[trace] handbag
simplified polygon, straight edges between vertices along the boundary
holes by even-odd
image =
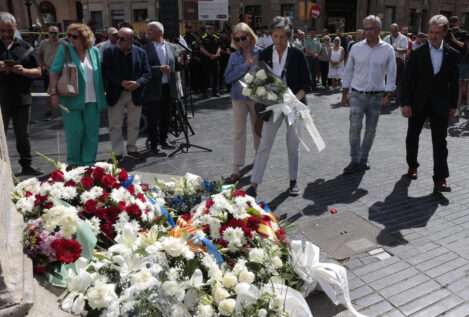
[[[70,50],[68,46],[64,45],[65,51],[65,60],[64,67],[60,76],[57,82],[57,94],[60,96],[76,96],[79,94],[78,77],[77,67],[73,67],[68,64],[72,62]]]
[[[272,111],[270,111],[264,112],[267,107],[267,106],[256,102],[255,107],[255,111],[258,118],[264,121],[268,121],[272,113]],[[280,77],[282,80],[286,74],[288,65],[292,54],[289,52],[287,55],[286,61]]]

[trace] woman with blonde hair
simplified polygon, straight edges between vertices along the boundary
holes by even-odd
[[[50,69],[50,77],[49,92],[51,96],[51,103],[54,107],[65,106],[69,111],[62,110],[62,115],[66,138],[67,150],[67,162],[70,168],[82,165],[93,165],[96,158],[98,147],[100,116],[100,110],[107,106],[104,90],[99,49],[93,46],[93,33],[87,25],[75,23],[68,27],[67,33],[70,43],[59,48]],[[72,67],[76,67],[78,75],[78,96],[58,96],[57,82],[66,62]],[[65,59],[66,54],[72,58]]]
[[[246,140],[246,135],[247,115],[250,114],[251,127],[253,135],[254,149],[257,151],[260,141],[260,136],[256,133],[255,128],[257,117],[254,106],[255,102],[242,95],[243,88],[239,82],[244,76],[248,72],[256,66],[260,49],[257,45],[257,37],[252,29],[245,23],[239,23],[233,29],[231,46],[238,50],[231,54],[228,63],[224,76],[226,83],[232,84],[232,87],[230,96],[232,100],[234,125],[234,142],[233,171],[231,175],[224,180],[228,183],[234,183],[238,181],[240,177],[239,168],[245,164]]]

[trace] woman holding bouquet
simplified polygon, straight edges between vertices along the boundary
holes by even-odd
[[[239,23],[233,28],[231,46],[238,50],[231,54],[228,63],[224,76],[227,84],[232,84],[232,87],[230,96],[232,100],[234,125],[234,146],[233,171],[231,175],[224,180],[228,183],[234,183],[238,181],[240,177],[239,168],[245,164],[246,140],[246,132],[247,116],[249,112],[254,144],[254,149],[257,151],[260,141],[260,137],[255,130],[255,125],[257,118],[254,106],[255,102],[250,100],[248,97],[242,95],[242,87],[239,81],[249,70],[256,66],[260,49],[257,45],[257,38],[253,30],[245,23]]]
[[[289,40],[292,34],[292,26],[288,18],[279,16],[274,18],[269,28],[271,35],[274,44],[262,50],[259,56],[259,61],[263,61],[271,67],[274,74],[283,80],[295,95],[297,99],[306,105],[306,97],[305,93],[308,89],[311,78],[306,58],[302,50],[289,45]],[[258,184],[262,183],[264,173],[276,134],[284,120],[287,124],[287,145],[289,168],[289,194],[294,196],[299,195],[300,191],[297,184],[298,168],[298,162],[299,136],[301,136],[302,125],[301,121],[297,120],[292,125],[288,125],[286,116],[282,113],[275,123],[272,114],[263,125],[261,141],[256,156],[250,186],[246,191],[247,194],[256,197]]]
[[[59,47],[50,70],[50,79],[49,90],[51,97],[51,102],[54,107],[65,106],[69,111],[62,110],[62,115],[65,132],[67,148],[67,162],[70,168],[81,165],[93,165],[97,155],[99,136],[100,110],[106,107],[107,103],[105,98],[99,50],[93,46],[93,33],[86,24],[71,24],[66,32],[71,44]],[[66,50],[70,53],[71,60],[67,61],[69,67],[76,67],[78,71],[78,95],[69,97],[59,96],[57,89],[57,82],[66,62],[65,58]]]

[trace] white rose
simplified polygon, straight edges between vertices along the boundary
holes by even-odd
[[[254,80],[254,76],[253,76],[249,73],[248,73],[244,76],[244,81],[245,79],[246,83],[250,83]]]
[[[259,96],[263,96],[267,93],[265,88],[263,87],[258,87],[256,90],[256,95]]]
[[[215,286],[213,290],[213,297],[216,303],[220,303],[224,300],[229,296],[229,294],[227,290],[220,286]]]
[[[245,87],[244,89],[243,87],[242,94],[245,96],[251,96],[252,94],[252,89]]]
[[[272,92],[268,92],[267,95],[267,99],[273,101],[277,100],[278,97],[277,94],[276,94]]]
[[[98,284],[87,291],[86,297],[88,301],[89,306],[93,309],[98,309],[110,306],[110,304],[118,299],[118,297],[115,292],[115,284]]]
[[[220,310],[219,311],[221,315],[226,316],[231,316],[234,311],[236,302],[234,299],[224,299],[219,305]]]
[[[277,269],[282,267],[283,265],[283,263],[281,259],[279,258],[281,257],[276,256],[272,258],[272,262],[273,266]]]
[[[264,259],[264,250],[260,248],[253,248],[249,253],[249,257],[250,261],[260,263],[262,263]]]
[[[255,278],[255,274],[249,271],[244,271],[240,273],[239,277],[239,281],[243,283],[251,284],[254,282]]]
[[[176,281],[167,281],[163,283],[162,287],[166,294],[170,295],[168,296],[173,296],[177,294],[179,290],[180,287]]]
[[[197,309],[197,316],[204,317],[212,317],[214,313],[214,311],[211,305],[207,305],[199,304],[198,308]]]
[[[235,275],[229,272],[225,274],[222,281],[223,285],[227,288],[230,289],[234,288],[238,283],[237,279]]]
[[[171,256],[173,257],[177,257],[183,254],[186,250],[186,244],[182,239],[173,237],[167,237],[162,243],[162,249]]]
[[[248,290],[250,287],[251,286],[247,283],[239,283],[235,288],[235,290],[236,294],[240,294],[239,293],[248,291]]]
[[[258,317],[266,317],[267,315],[267,311],[264,309],[260,309],[258,312]]]
[[[256,72],[256,76],[259,80],[263,80],[267,79],[267,74],[266,76],[265,70],[262,69]]]

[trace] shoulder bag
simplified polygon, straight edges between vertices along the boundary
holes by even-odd
[[[71,57],[70,48],[66,45],[64,45],[65,56],[64,67],[60,76],[57,83],[57,94],[60,96],[77,96],[79,93],[78,78],[77,67],[69,66],[72,61]]]

